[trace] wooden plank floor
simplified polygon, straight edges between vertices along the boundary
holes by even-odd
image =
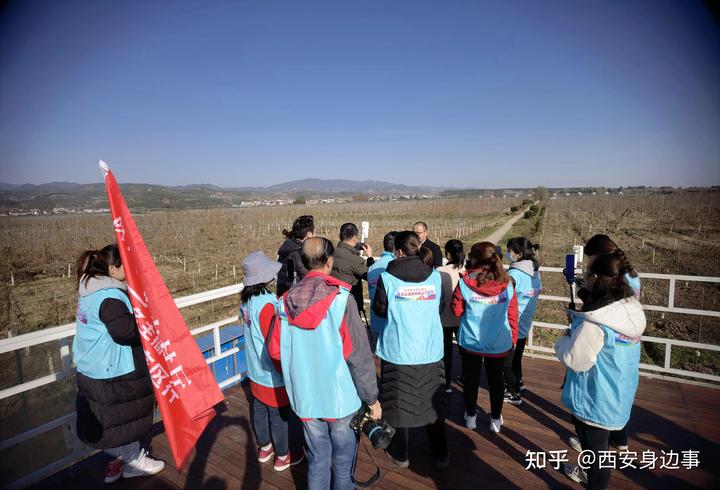
[[[479,394],[478,430],[470,431],[464,428],[462,394],[458,386],[449,398],[449,415],[447,429],[451,458],[451,468],[443,471],[434,469],[424,430],[411,430],[411,466],[403,469],[391,465],[382,452],[361,447],[358,465],[360,478],[367,478],[374,469],[372,459],[381,467],[382,477],[374,488],[388,489],[473,488],[493,489],[580,488],[556,469],[526,470],[526,451],[568,450],[568,458],[576,455],[565,443],[572,433],[569,414],[560,402],[560,388],[564,373],[559,363],[547,360],[525,359],[525,377],[528,388],[520,408],[505,404],[503,411],[505,424],[500,435],[491,435],[488,429],[489,400],[483,388]],[[631,451],[651,450],[661,457],[661,451],[699,450],[700,468],[670,470],[626,469],[613,471],[610,488],[718,488],[720,452],[720,390],[642,377],[629,427]],[[250,426],[247,386],[239,385],[226,390],[225,408],[207,429],[200,441],[188,467],[182,473],[169,466],[155,477],[120,480],[111,486],[115,489],[267,489],[306,488],[306,463],[282,473],[274,472],[270,463],[260,465],[256,460],[256,447]],[[103,469],[107,456],[99,454],[35,484],[34,488],[53,489],[86,489],[102,487]],[[151,454],[171,462],[168,445],[160,424],[151,442]]]

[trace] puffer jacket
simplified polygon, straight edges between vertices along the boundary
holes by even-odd
[[[144,438],[150,431],[153,422],[154,396],[153,389],[134,316],[123,301],[108,297],[99,305],[99,318],[105,325],[113,341],[120,345],[131,347],[134,366],[134,370],[126,374],[104,379],[96,379],[83,374],[79,369],[76,376],[78,391],[76,400],[78,437],[91,448],[105,449],[121,446]],[[126,284],[107,277],[100,277],[81,282],[79,293],[82,297],[100,293],[102,289],[115,288],[126,291]],[[83,316],[79,311],[78,318],[78,335],[82,335]]]

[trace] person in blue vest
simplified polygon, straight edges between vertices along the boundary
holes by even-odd
[[[588,240],[583,249],[586,263],[586,268],[590,266],[597,256],[605,254],[617,253],[620,256],[623,263],[621,268],[625,279],[635,295],[639,300],[641,292],[641,285],[639,274],[627,258],[625,254],[609,236],[602,234],[596,234]],[[629,448],[627,426],[622,429],[611,432],[610,439],[610,444],[615,448],[621,451],[627,451]],[[581,445],[578,437],[573,436],[569,440],[569,445],[578,452],[582,451]],[[582,280],[579,281],[580,288],[577,294],[580,299],[584,301],[589,293],[583,286]]]
[[[570,328],[557,340],[555,347],[556,355],[567,371],[561,400],[572,413],[572,418],[582,449],[595,453],[595,462],[585,471],[576,465],[565,465],[564,472],[572,480],[586,484],[589,489],[607,489],[611,473],[610,467],[600,469],[598,452],[608,450],[611,431],[621,430],[628,423],[638,384],[641,340],[646,324],[645,312],[625,278],[625,254],[616,253],[597,255],[584,273],[584,287],[588,291],[580,313],[568,310],[571,320]]]
[[[451,304],[455,315],[461,318],[458,336],[458,343],[461,353],[463,372],[465,407],[464,419],[467,429],[476,429],[476,405],[482,365],[485,365],[491,408],[490,431],[498,434],[503,424],[502,412],[504,391],[503,368],[506,357],[511,354],[517,338],[518,324],[518,313],[517,298],[511,279],[502,266],[501,257],[497,254],[495,244],[488,242],[481,242],[473,245],[468,255],[465,275],[459,283]]]
[[[384,250],[378,259],[369,267],[367,275],[368,288],[369,292],[370,303],[372,306],[380,276],[386,269],[390,261],[395,259],[394,251],[395,251],[394,241],[397,231],[392,231],[384,235],[383,242],[383,246]],[[371,307],[371,332],[375,343],[386,322],[385,318],[380,317],[373,312]]]
[[[507,357],[504,368],[507,387],[504,401],[519,406],[522,402],[520,394],[525,388],[522,367],[522,359],[525,347],[532,325],[532,320],[537,308],[537,303],[542,287],[536,251],[539,247],[523,236],[510,239],[507,243],[506,259],[510,262],[508,273],[514,282],[518,305],[518,336],[516,345],[512,355]]]
[[[100,250],[87,250],[77,259],[76,272],[79,297],[76,312],[77,329],[72,348],[73,360],[77,367],[76,379],[78,390],[76,400],[78,437],[88,446],[103,450],[115,458],[105,468],[105,483],[113,483],[122,477],[127,478],[156,474],[164,468],[165,462],[151,458],[139,442],[148,436],[152,428],[155,397],[132,307],[127,294],[127,287],[119,249],[115,243]]]
[[[283,471],[301,462],[305,458],[301,451],[289,452],[288,437],[288,421],[290,414],[289,402],[279,363],[270,358],[266,342],[276,321],[278,301],[276,296],[269,289],[282,264],[272,260],[259,250],[249,254],[243,261],[242,266],[244,275],[241,295],[240,320],[244,327],[245,351],[249,383],[253,397],[251,408],[252,425],[258,446],[258,462],[265,463],[274,457],[274,470]]]
[[[351,474],[356,455],[356,436],[349,423],[364,403],[370,408],[372,418],[380,419],[382,412],[378,397],[375,367],[367,336],[349,285],[331,276],[334,248],[331,242],[322,236],[306,239],[302,246],[301,257],[304,265],[309,272],[301,281],[290,288],[279,302],[278,309],[280,323],[275,325],[268,348],[270,356],[281,362],[282,374],[291,407],[302,421],[308,453],[308,486],[310,490],[327,490],[331,486],[336,490],[354,489]]]
[[[443,468],[450,466],[445,429],[444,404],[443,331],[440,316],[442,305],[442,283],[440,274],[422,260],[420,254],[421,242],[417,234],[411,231],[401,231],[394,238],[396,259],[390,262],[380,277],[372,305],[372,309],[376,315],[387,320],[377,340],[376,354],[381,360],[380,397],[386,421],[397,430],[386,452],[393,462],[402,467],[409,467],[408,428],[425,426],[436,467]]]

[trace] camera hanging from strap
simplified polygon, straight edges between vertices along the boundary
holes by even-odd
[[[360,441],[361,435],[359,431],[355,431],[356,439],[356,454],[353,463],[351,471],[351,479],[353,483],[356,487],[363,488],[368,488],[372,486],[379,480],[380,476],[380,470],[378,465],[374,461],[368,450],[368,454],[373,460],[373,464],[375,464],[376,470],[372,477],[365,481],[360,481],[356,480],[355,475],[357,462],[359,455],[359,451]],[[363,445],[366,450],[367,452],[367,446]]]

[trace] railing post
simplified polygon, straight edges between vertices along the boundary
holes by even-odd
[[[669,281],[669,291],[668,308],[673,310],[674,306],[675,292],[676,283],[676,279],[672,277]]]
[[[664,368],[665,370],[669,370],[671,366],[671,345],[670,343],[666,343],[664,363]]]
[[[71,364],[72,362],[70,354],[69,339],[68,337],[64,337],[59,339],[60,351],[61,359],[62,371],[65,376],[69,376],[71,373]]]

